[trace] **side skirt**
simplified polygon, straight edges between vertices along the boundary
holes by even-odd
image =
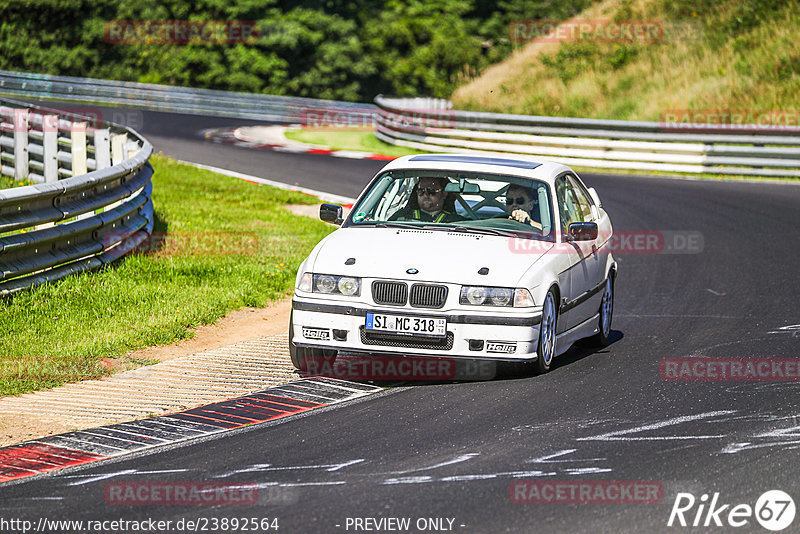
[[[566,331],[557,335],[556,340],[557,351],[556,356],[560,355],[568,351],[571,346],[578,340],[591,336],[599,332],[599,311],[585,321]]]

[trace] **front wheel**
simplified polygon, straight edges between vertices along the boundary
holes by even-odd
[[[613,316],[614,292],[613,276],[609,275],[606,280],[605,286],[599,312],[598,333],[588,339],[591,344],[598,347],[604,347],[608,345],[611,328],[611,324]]]
[[[550,369],[552,361],[556,353],[556,331],[558,316],[558,311],[556,305],[557,300],[552,288],[547,294],[543,305],[539,339],[537,349],[537,359],[534,365],[534,370],[536,374],[542,374],[548,372]]]

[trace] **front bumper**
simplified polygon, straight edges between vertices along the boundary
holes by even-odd
[[[441,356],[455,358],[484,359],[514,361],[535,359],[541,318],[541,308],[517,309],[512,312],[508,309],[442,310],[398,308],[371,306],[360,303],[352,303],[295,296],[292,303],[293,315],[294,344],[298,346],[333,349],[347,353]],[[414,337],[397,334],[377,334],[365,330],[367,312],[424,317],[446,318],[447,322],[447,338]]]

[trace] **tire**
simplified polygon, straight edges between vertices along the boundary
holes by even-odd
[[[614,291],[614,280],[610,272],[606,280],[602,298],[599,310],[598,328],[600,332],[587,339],[592,346],[599,347],[604,347],[608,345],[611,328],[611,324],[613,317]]]
[[[338,351],[329,349],[321,349],[301,347],[296,346],[293,341],[294,336],[293,321],[293,312],[291,312],[289,326],[289,348],[290,358],[294,367],[302,372],[307,372],[309,368],[309,361],[315,362],[316,366],[311,370],[320,369],[323,362],[332,366],[336,359]]]
[[[543,374],[549,371],[556,352],[556,337],[558,316],[557,299],[553,290],[549,290],[543,304],[539,338],[537,346],[537,358],[533,365],[535,374]]]

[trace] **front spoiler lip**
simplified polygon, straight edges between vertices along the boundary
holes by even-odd
[[[386,350],[382,347],[375,350],[366,350],[349,348],[343,348],[339,346],[309,344],[301,342],[295,343],[295,346],[319,349],[329,349],[338,351],[341,356],[352,355],[377,357],[388,356],[398,356],[414,358],[441,359],[472,360],[498,361],[513,362],[531,362],[538,359],[538,354],[534,353],[528,358],[505,356],[501,353],[478,354],[474,356],[458,354],[410,353],[404,351],[390,350]]]
[[[361,316],[365,317],[368,312],[396,315],[427,315],[446,318],[448,323],[463,324],[473,324],[507,326],[535,326],[541,323],[542,312],[535,313],[528,316],[514,317],[504,317],[481,315],[443,314],[434,312],[428,309],[422,309],[418,312],[413,312],[406,309],[401,310],[395,309],[364,308],[345,305],[298,301],[293,299],[292,308],[297,310],[353,316]]]

